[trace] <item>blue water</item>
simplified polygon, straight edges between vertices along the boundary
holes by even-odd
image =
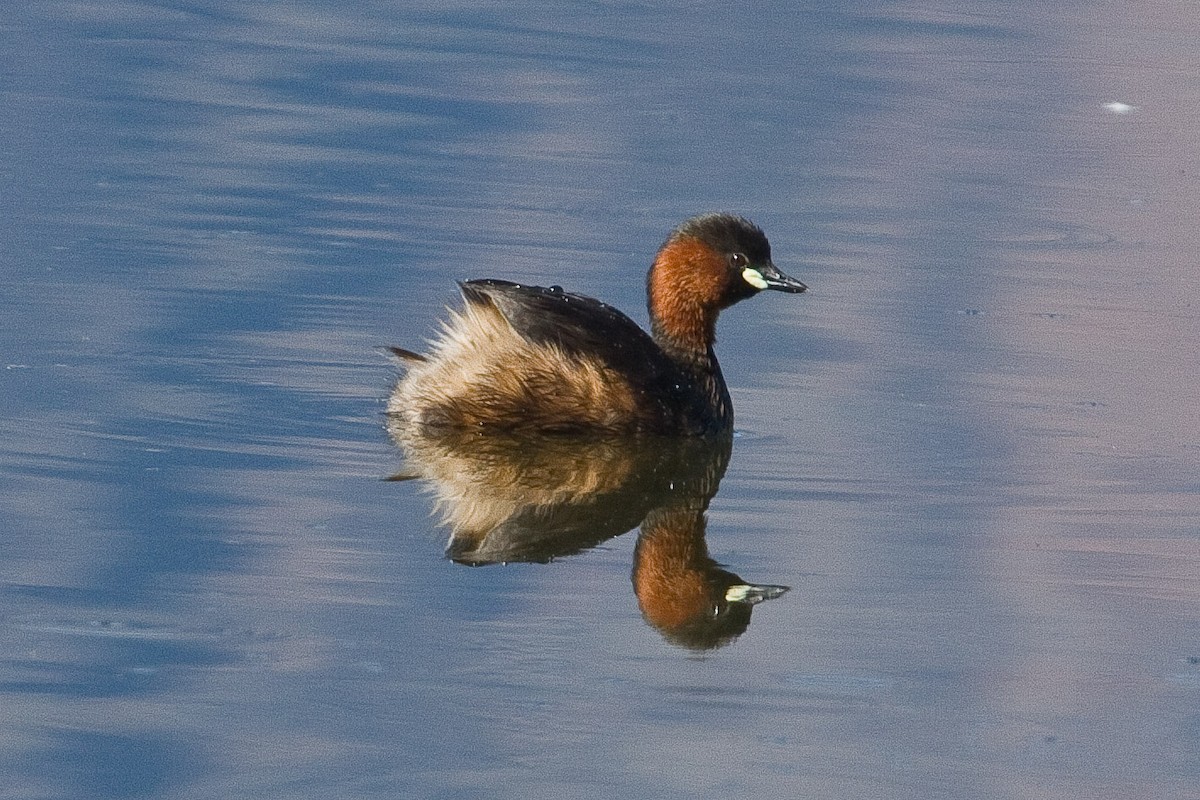
[[[833,8],[795,5],[239,3],[46,3],[10,8],[0,32],[6,63],[0,88],[0,472],[5,533],[0,539],[0,773],[11,798],[370,797],[1195,798],[1200,781],[1200,383],[1199,156],[1193,142],[1199,19],[1190,4],[852,3]],[[455,295],[453,280],[480,276],[562,285],[604,298],[644,322],[643,274],[658,243],[685,216],[718,208],[748,215],[768,231],[779,266],[814,287],[810,296],[761,296],[723,315],[718,349],[737,409],[738,438],[706,524],[710,555],[746,579],[793,589],[756,607],[747,631],[721,649],[689,651],[644,622],[630,580],[636,532],[553,562],[469,568],[442,558],[447,533],[420,485],[381,481],[401,465],[382,423],[394,371],[378,345],[420,346]]]

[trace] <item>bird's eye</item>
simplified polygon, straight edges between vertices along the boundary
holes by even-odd
[[[743,269],[749,266],[750,262],[747,256],[741,253],[734,253],[729,256],[729,260],[732,267],[739,269]]]

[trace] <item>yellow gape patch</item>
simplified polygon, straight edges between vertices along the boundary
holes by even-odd
[[[752,268],[747,267],[741,274],[744,280],[752,286],[758,289],[763,290],[768,288],[768,284],[760,272]]]

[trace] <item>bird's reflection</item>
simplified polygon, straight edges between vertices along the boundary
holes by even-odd
[[[481,565],[509,562],[543,562],[590,548],[641,525],[631,579],[644,618],[671,642],[697,651],[729,644],[747,628],[755,603],[780,596],[788,587],[748,584],[709,557],[705,539],[705,514],[730,458],[732,438],[588,438],[559,436],[537,437],[407,429],[396,419],[388,419],[389,433],[405,455],[405,471],[394,479],[419,479],[431,490],[450,534],[446,555],[460,564]]]

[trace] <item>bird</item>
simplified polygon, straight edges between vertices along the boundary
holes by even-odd
[[[746,218],[728,213],[709,213],[690,218],[672,230],[658,250],[646,279],[649,333],[612,305],[556,286],[542,287],[495,279],[470,279],[459,284],[464,303],[461,310],[452,310],[427,353],[389,347],[406,370],[394,386],[387,405],[390,426],[410,427],[427,432],[476,430],[512,433],[621,435],[625,434],[716,435],[733,430],[733,406],[714,351],[716,321],[721,310],[766,290],[798,294],[809,288],[802,282],[781,272],[772,261],[770,245],[762,229]]]

